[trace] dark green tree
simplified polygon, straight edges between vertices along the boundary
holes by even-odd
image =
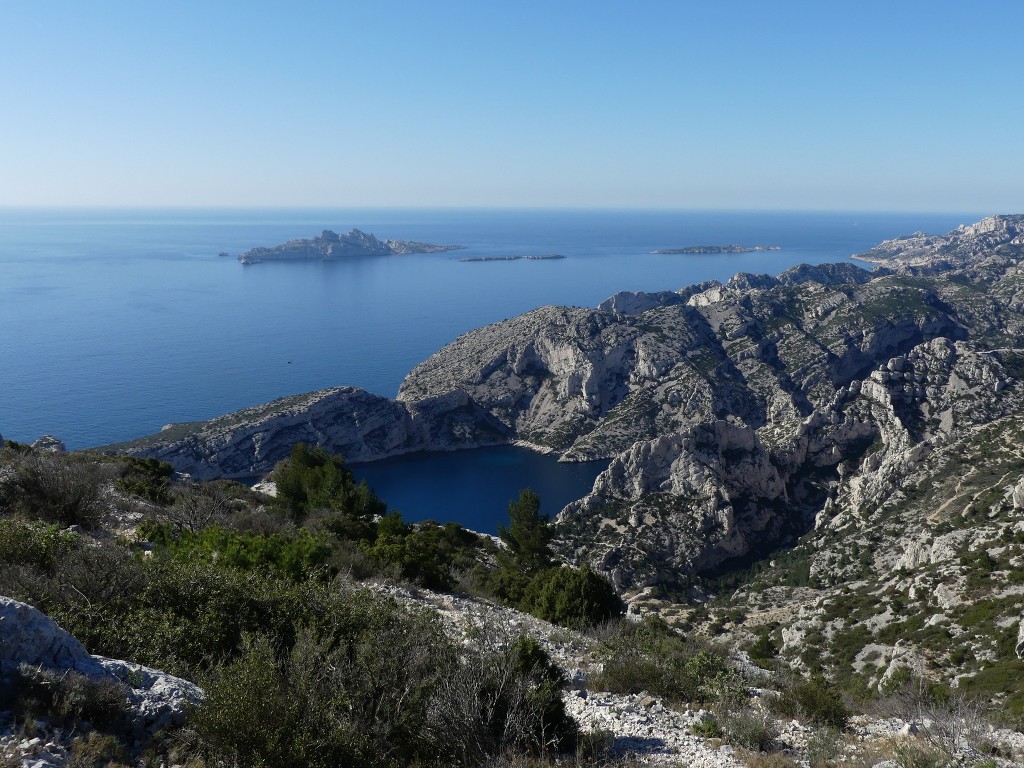
[[[499,563],[503,570],[517,571],[525,575],[532,575],[552,565],[552,554],[550,546],[553,536],[553,530],[547,515],[540,515],[540,498],[531,488],[521,490],[518,501],[510,501],[508,508],[510,523],[508,528],[498,525],[499,536],[506,546],[499,554]]]
[[[357,484],[352,473],[345,465],[342,457],[330,454],[322,448],[301,443],[293,445],[290,457],[275,468],[273,475],[278,491],[278,502],[295,521],[302,521],[312,511],[325,510],[340,514],[339,526],[347,538],[360,538],[370,534],[363,529],[376,515],[384,515],[387,511],[386,505],[363,483]]]

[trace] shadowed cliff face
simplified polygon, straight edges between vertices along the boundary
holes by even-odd
[[[941,237],[889,241],[865,255],[891,265],[873,274],[848,265],[799,266],[777,277],[740,274],[725,284],[707,283],[677,292],[617,295],[597,309],[546,307],[466,334],[416,367],[407,377],[395,402],[346,387],[286,399],[200,424],[184,425],[112,449],[164,459],[198,477],[258,475],[267,471],[299,440],[316,443],[358,461],[418,450],[449,450],[518,441],[558,453],[564,460],[614,459],[589,495],[560,514],[567,557],[588,560],[612,576],[623,591],[669,580],[774,547],[836,514],[850,512],[892,487],[907,467],[966,429],[997,419],[1020,406],[1016,348],[1024,330],[1024,274],[1021,267],[1021,217],[996,217]]]

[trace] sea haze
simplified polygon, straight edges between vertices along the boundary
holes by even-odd
[[[337,385],[353,385],[392,397],[411,367],[462,333],[545,304],[593,306],[619,290],[672,290],[709,278],[724,280],[739,271],[777,273],[795,264],[840,261],[887,238],[917,231],[943,232],[982,215],[610,211],[230,210],[8,210],[0,210],[0,430],[6,438],[30,442],[46,432],[59,436],[72,449],[119,441],[155,432],[169,422],[200,420],[282,396]],[[357,258],[345,261],[239,264],[235,257],[243,250],[354,227],[388,238],[468,246],[450,253]],[[728,244],[782,246],[782,251],[723,255],[651,254],[655,249]],[[564,254],[565,259],[461,262],[466,257]]]

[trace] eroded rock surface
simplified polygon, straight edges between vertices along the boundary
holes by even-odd
[[[193,683],[137,664],[91,655],[79,641],[34,607],[0,595],[0,678],[10,675],[23,666],[61,673],[70,671],[94,680],[112,680],[124,685],[128,704],[140,726],[155,732],[166,726],[183,722],[187,706],[202,700],[202,691]]]

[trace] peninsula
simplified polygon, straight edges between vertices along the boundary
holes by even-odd
[[[382,241],[372,234],[354,228],[342,236],[331,230],[325,230],[318,236],[308,239],[297,239],[272,247],[259,247],[248,250],[237,256],[241,264],[252,264],[268,261],[292,261],[303,260],[336,261],[347,257],[423,253],[439,253],[465,248],[458,245],[438,245],[414,241],[394,240],[390,239]]]
[[[780,246],[759,245],[748,247],[737,244],[730,244],[726,245],[700,245],[669,249],[660,249],[651,252],[655,254],[739,254],[755,252],[776,251],[782,250]]]

